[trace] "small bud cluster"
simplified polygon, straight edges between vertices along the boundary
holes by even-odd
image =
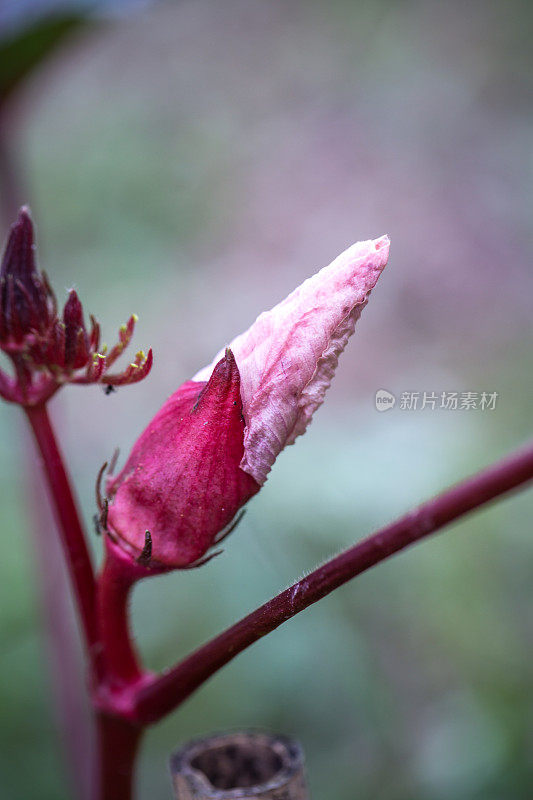
[[[64,383],[99,383],[109,386],[117,386],[141,381],[149,372],[152,364],[151,349],[146,356],[141,350],[123,372],[110,374],[109,369],[127,347],[132,337],[136,321],[135,315],[119,330],[119,342],[110,350],[100,346],[100,326],[91,315],[89,331],[85,325],[82,305],[75,290],[71,290],[61,316],[58,312],[56,298],[45,274],[37,269],[32,221],[27,208],[21,208],[17,222],[12,226],[0,268],[0,347],[10,358],[14,367],[14,378],[0,371],[0,394],[4,399],[24,405],[34,405],[44,402]]]

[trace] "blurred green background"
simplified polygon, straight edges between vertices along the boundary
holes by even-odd
[[[134,345],[155,348],[155,366],[147,381],[107,397],[100,388],[67,389],[51,403],[86,519],[93,515],[96,471],[118,445],[124,454],[166,396],[212,357],[219,347],[354,240],[391,235],[391,260],[340,363],[335,382],[306,436],[283,454],[222,555],[202,570],[147,581],[134,592],[133,614],[139,646],[154,669],[168,665],[325,558],[527,439],[531,432],[531,312],[532,88],[531,5],[511,0],[496,2],[269,2],[265,0],[191,0],[120,6],[80,27],[4,103],[0,124],[25,182],[19,201],[30,201],[37,227],[40,264],[50,275],[60,299],[71,285],[102,323],[107,342],[133,310],[140,318]],[[533,779],[533,540],[533,497],[525,493],[478,514],[360,578],[295,619],[236,660],[147,737],[140,761],[138,798],[170,798],[167,759],[172,749],[193,736],[234,727],[260,727],[297,736],[305,748],[314,800],[491,800],[531,798]],[[29,478],[34,457],[17,408],[0,407],[0,495],[2,527],[0,570],[0,794],[11,800],[70,797],[61,748],[76,732],[64,731],[54,709],[53,676],[67,682],[84,709],[77,671],[50,661],[45,628],[62,633],[72,620],[46,617],[42,595],[61,584],[61,561],[43,583],[31,537],[35,521],[54,536],[45,501]],[[495,411],[375,410],[373,394],[382,387],[392,392],[491,391],[499,394]],[[5,13],[5,36],[31,17]],[[22,3],[27,13],[45,3]]]

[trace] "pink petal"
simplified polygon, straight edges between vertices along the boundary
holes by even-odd
[[[385,235],[379,239],[356,243],[341,254],[329,265],[307,280],[272,310],[262,313],[248,330],[234,339],[230,345],[240,371],[243,414],[245,419],[244,452],[240,467],[262,485],[279,452],[304,432],[315,411],[322,402],[333,377],[339,357],[388,259],[390,239]],[[221,357],[222,350],[212,363],[194,376],[193,381],[206,381]]]

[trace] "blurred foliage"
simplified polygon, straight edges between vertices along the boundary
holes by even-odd
[[[95,472],[118,444],[124,453],[166,396],[257,315],[356,238],[391,234],[391,261],[340,364],[334,385],[306,436],[285,452],[222,555],[203,570],[149,581],[134,592],[133,614],[140,647],[153,668],[164,667],[336,551],[519,444],[531,431],[531,123],[531,49],[524,46],[532,5],[519,2],[286,2],[192,0],[166,4],[115,22],[35,72],[20,99],[19,150],[26,163],[41,260],[59,293],[75,283],[87,310],[101,318],[108,338],[132,310],[141,316],[134,344],[155,347],[155,369],[146,383],[108,397],[95,389],[66,391],[52,403],[86,519],[91,520]],[[295,619],[236,660],[147,737],[139,769],[139,798],[170,798],[166,761],[171,749],[192,736],[237,726],[267,727],[297,736],[305,746],[313,797],[335,800],[527,800],[531,794],[531,641],[532,493],[519,495],[459,523],[444,534],[382,565]],[[0,793],[11,800],[67,797],[47,672],[24,473],[22,422],[14,408],[0,408],[0,503],[5,542],[0,570],[0,708]],[[501,395],[492,413],[374,411],[374,391],[383,387],[392,391],[493,390]]]
[[[59,46],[83,25],[87,23],[87,16],[81,12],[64,14],[56,13],[50,16],[38,18],[26,26],[8,32],[0,38],[0,106],[14,92],[22,81],[38,68],[45,59],[54,53]]]

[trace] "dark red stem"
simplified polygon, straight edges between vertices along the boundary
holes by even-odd
[[[136,578],[135,569],[127,568],[127,561],[108,548],[104,567],[97,586],[89,554],[70,485],[50,420],[45,405],[25,409],[41,455],[45,474],[58,523],[84,635],[93,669],[92,692],[93,700],[100,710],[97,714],[96,739],[97,747],[92,795],[96,800],[132,800],[134,764],[143,728],[128,719],[135,687],[143,676],[138,664],[129,633],[127,608],[129,592]]]
[[[78,800],[90,800],[91,754],[93,732],[92,717],[87,701],[85,668],[76,635],[76,622],[69,594],[69,578],[65,567],[60,538],[55,533],[56,528],[46,491],[34,453],[34,445],[28,438],[27,455],[31,461],[27,470],[30,504],[33,521],[34,544],[36,549],[37,579],[41,587],[39,602],[41,615],[45,623],[47,635],[45,639],[49,672],[55,704],[55,724],[64,747],[71,785],[70,795]]]
[[[97,721],[98,754],[97,752],[98,770],[97,779],[92,790],[92,797],[96,800],[131,800],[134,793],[135,762],[142,735],[142,728],[118,717],[105,714],[98,714]]]
[[[450,489],[337,556],[254,611],[193,653],[171,670],[138,690],[136,705],[138,719],[147,722],[157,721],[181,703],[216,672],[253,643],[351,579],[417,541],[426,537],[465,514],[524,484],[533,478],[533,445],[514,454]]]
[[[135,571],[130,568],[128,562],[116,547],[107,546],[104,567],[98,579],[97,602],[100,632],[103,649],[104,668],[108,685],[112,688],[119,690],[137,682],[143,675],[133,645],[130,633],[128,607],[130,591],[136,580]]]
[[[89,659],[93,669],[93,678],[98,678],[101,672],[99,636],[96,613],[96,586],[91,560],[70,483],[45,405],[24,408],[35,438],[42,460],[42,466],[50,493],[55,514],[59,528],[66,561],[71,581]]]

